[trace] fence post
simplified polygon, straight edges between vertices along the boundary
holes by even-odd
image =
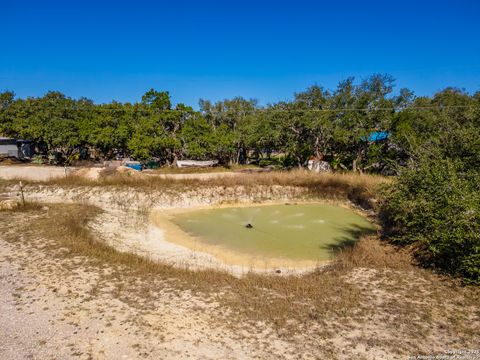
[[[19,184],[20,186],[20,192],[22,204],[23,207],[25,207],[25,201],[23,189],[23,184],[21,180]]]

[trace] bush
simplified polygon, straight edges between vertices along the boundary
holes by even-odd
[[[403,171],[395,184],[388,189],[380,213],[384,228],[384,235],[398,244],[412,244],[416,254],[422,263],[427,266],[434,266],[444,271],[454,275],[463,277],[469,283],[480,283],[480,172],[471,169],[465,170],[465,164],[459,160],[447,159],[438,160],[422,159],[414,166]]]

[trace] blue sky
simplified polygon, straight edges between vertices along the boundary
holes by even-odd
[[[182,102],[196,107],[200,97],[215,100],[237,96],[259,99],[261,104],[292,98],[292,94],[316,83],[332,90],[339,81],[349,76],[360,79],[372,73],[389,73],[397,79],[397,88],[408,87],[420,95],[429,95],[447,86],[457,86],[472,92],[480,90],[480,1],[425,1],[419,0],[385,1],[260,1],[145,1],[101,1],[47,1],[0,0],[0,27],[2,38],[0,49],[0,90],[14,90],[19,97],[43,95],[47,90],[59,90],[72,97],[86,96],[96,102],[123,101],[137,101],[145,91],[152,87],[170,92],[175,103]]]

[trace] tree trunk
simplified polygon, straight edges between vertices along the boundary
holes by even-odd
[[[352,164],[352,168],[353,172],[357,172],[357,169],[360,173],[362,172],[360,168],[359,167],[359,163],[361,162],[362,158],[361,151],[357,153],[356,157],[353,161]]]
[[[297,160],[298,168],[302,168],[303,167],[302,158],[300,156],[296,156]]]

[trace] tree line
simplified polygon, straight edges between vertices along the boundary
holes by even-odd
[[[478,113],[480,105],[480,91],[473,95],[454,88],[447,88],[430,97],[417,97],[407,88],[394,93],[394,80],[391,76],[376,74],[356,83],[353,77],[341,81],[333,91],[316,85],[294,95],[293,100],[280,102],[261,107],[256,100],[248,100],[241,97],[215,102],[200,99],[198,111],[183,104],[173,105],[168,92],[151,89],[143,95],[140,102],[96,104],[87,98],[73,99],[53,90],[42,97],[15,98],[14,92],[7,91],[0,94],[0,135],[32,140],[39,153],[58,152],[66,162],[84,156],[96,159],[110,159],[116,156],[128,156],[141,161],[154,160],[161,164],[171,165],[180,159],[216,159],[223,165],[244,163],[275,164],[285,167],[303,166],[310,157],[329,162],[333,168],[389,174],[395,172],[398,165],[405,164],[412,155],[413,148],[421,146],[452,126],[475,126],[478,131]]]

